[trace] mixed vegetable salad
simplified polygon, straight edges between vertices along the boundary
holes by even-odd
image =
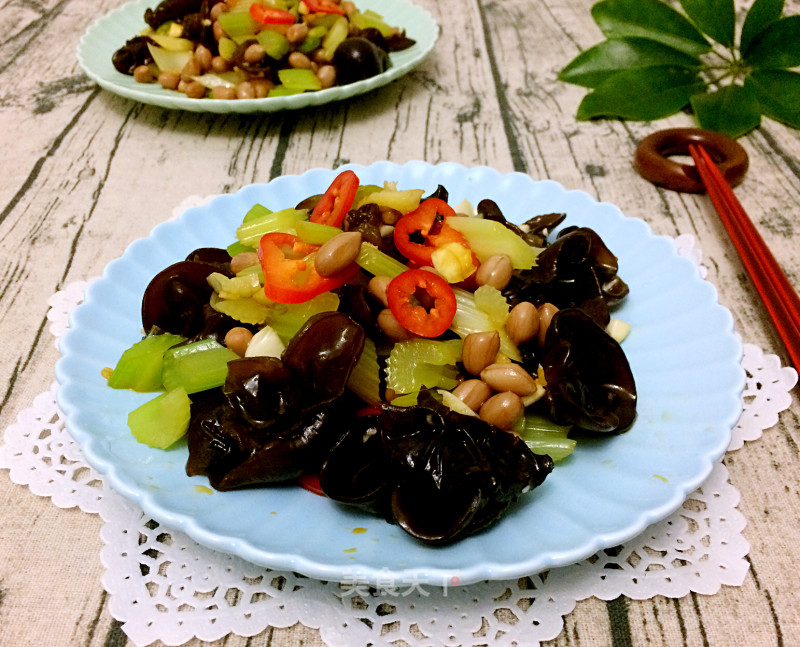
[[[391,65],[389,53],[409,48],[415,43],[401,29],[387,24],[382,16],[370,10],[360,11],[351,0],[164,0],[154,9],[147,9],[144,18],[148,26],[113,54],[112,62],[116,70],[143,83],[158,83],[165,89],[179,91],[191,98],[241,99],[283,96],[348,84],[380,74]]]
[[[610,315],[629,290],[617,273],[617,259],[592,229],[566,226],[550,241],[564,214],[540,214],[520,226],[507,221],[495,201],[453,206],[443,185],[426,197],[421,189],[398,189],[394,184],[360,185],[357,175],[348,169],[337,176],[324,194],[310,197],[294,207],[255,205],[244,217],[233,244],[224,249],[200,248],[150,280],[142,301],[144,338],[125,352],[114,369],[106,371],[109,387],[164,393],[130,413],[129,424],[138,441],[164,449],[186,436],[189,452],[186,473],[206,476],[214,489],[225,490],[298,480],[308,489],[383,516],[423,542],[443,545],[493,523],[518,497],[542,483],[557,461],[565,459],[576,445],[569,430],[601,435],[624,432],[636,415],[636,386],[621,345],[628,326]]]

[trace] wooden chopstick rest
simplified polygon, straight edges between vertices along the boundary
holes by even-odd
[[[679,155],[689,156],[689,144],[700,144],[709,154],[731,187],[741,182],[749,166],[748,156],[744,148],[734,140],[722,134],[707,130],[692,128],[674,128],[655,132],[644,139],[637,147],[634,160],[635,167],[641,176],[659,186],[680,192],[695,193],[702,193],[706,190],[694,165],[681,163],[669,158]]]

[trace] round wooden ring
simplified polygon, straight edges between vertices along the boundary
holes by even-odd
[[[681,155],[689,155],[688,144],[695,143],[703,146],[731,186],[735,186],[741,182],[748,168],[749,160],[745,149],[734,140],[722,134],[707,130],[691,128],[676,128],[655,132],[644,139],[637,148],[635,155],[635,166],[640,175],[656,185],[681,192],[702,193],[705,189],[694,165],[680,163],[671,159],[670,156]]]

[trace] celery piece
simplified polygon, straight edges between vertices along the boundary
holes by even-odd
[[[502,254],[510,258],[512,265],[515,269],[528,269],[532,268],[541,249],[531,247],[522,238],[500,223],[492,220],[461,216],[455,216],[447,219],[447,224],[461,233],[468,241],[473,251],[482,263],[492,256]]]
[[[562,460],[572,453],[576,445],[576,440],[568,438],[567,435],[571,427],[557,424],[548,418],[537,413],[527,412],[515,430],[534,453],[548,455],[555,461]]]
[[[383,191],[383,187],[376,185],[365,185],[361,184],[357,189],[353,204],[353,208],[356,209],[370,201],[368,199],[371,194],[378,192]]]
[[[286,345],[310,317],[321,312],[336,311],[339,305],[339,297],[331,292],[325,292],[303,303],[295,304],[271,304],[266,321],[276,332]]]
[[[386,365],[386,385],[397,393],[408,393],[419,390],[423,387],[451,389],[457,385],[458,370],[455,363],[461,358],[462,344],[461,340],[440,341],[425,339],[414,339],[396,343],[390,353]]]
[[[384,37],[388,37],[392,35],[392,27],[385,22],[382,16],[369,9],[363,12],[357,11],[350,16],[350,22],[361,30],[369,28],[374,28],[381,32]]]
[[[323,38],[321,47],[323,54],[323,60],[332,61],[335,52],[338,47],[347,37],[349,33],[349,24],[347,18],[341,16],[337,16],[325,37]]]
[[[299,210],[291,208],[260,216],[243,223],[236,231],[236,235],[240,243],[253,247],[258,247],[261,237],[267,233],[278,232],[288,232],[293,230],[295,223],[299,220],[307,220],[309,211],[303,209]]]
[[[366,338],[364,348],[348,379],[347,387],[364,401],[373,404],[381,403],[380,392],[380,370],[375,343],[370,338]]]
[[[320,46],[322,39],[328,31],[328,27],[324,25],[315,25],[309,29],[305,39],[300,44],[297,49],[303,53],[307,54],[312,52]]]
[[[342,229],[332,226],[319,223],[315,223],[308,221],[299,221],[295,223],[295,230],[298,237],[303,241],[310,244],[322,245],[337,234],[342,233]]]
[[[387,276],[393,278],[408,270],[409,268],[392,257],[382,252],[373,244],[366,242],[362,242],[361,248],[356,261],[358,265],[368,272],[376,276]]]
[[[276,31],[267,29],[258,33],[256,37],[259,43],[263,48],[268,56],[275,60],[279,60],[283,58],[289,53],[290,45],[285,36]]]
[[[229,38],[224,37],[219,40],[218,45],[219,53],[222,58],[228,61],[232,60],[234,56],[237,49],[237,45],[236,42]]]
[[[471,409],[467,404],[451,392],[439,388],[437,391],[441,397],[444,404],[453,411],[464,415],[477,417],[476,412]]]
[[[449,283],[458,283],[466,279],[475,271],[475,267],[471,251],[461,243],[455,242],[449,242],[436,248],[431,255],[431,262],[435,270]]]
[[[158,449],[167,449],[187,433],[190,419],[190,406],[191,402],[185,390],[181,386],[164,393],[149,401],[128,414],[128,425],[137,441]]]
[[[506,299],[498,289],[492,286],[484,285],[477,288],[473,294],[476,306],[487,314],[493,326],[499,328],[504,326],[509,314],[509,305]]]
[[[130,389],[137,392],[150,392],[162,390],[161,377],[164,353],[171,347],[184,341],[184,337],[172,334],[149,335],[124,351],[108,381],[109,386],[116,389]]]
[[[162,374],[162,379],[164,386],[168,391],[182,386],[187,393],[191,394],[224,385],[227,374],[227,363],[234,359],[238,359],[238,355],[220,344],[214,340],[207,339],[172,348],[165,353]]]
[[[269,209],[260,204],[256,203],[253,207],[251,207],[245,215],[243,219],[243,224],[264,216],[274,213]]]
[[[456,313],[451,324],[450,329],[456,333],[462,338],[471,333],[483,332],[497,330],[500,336],[500,349],[510,360],[521,361],[521,356],[517,348],[510,339],[504,328],[494,325],[488,315],[476,305],[474,294],[460,288],[453,287],[453,291],[456,298],[457,306]]]
[[[414,391],[416,392],[406,394],[399,396],[395,397],[391,402],[392,406],[407,407],[414,406],[418,404],[419,391]]]
[[[255,36],[259,29],[259,23],[250,16],[249,12],[235,10],[221,13],[218,18],[220,25],[225,33],[232,39],[236,40],[236,38],[246,36]]]
[[[278,85],[270,89],[268,94],[268,98],[280,97],[301,94],[304,90],[298,89],[288,88],[282,85]]]
[[[283,86],[289,89],[308,91],[315,91],[321,89],[321,81],[313,71],[309,69],[293,69],[287,68],[278,71],[278,77]]]
[[[228,277],[223,274],[217,272],[213,272],[207,277],[207,281],[214,291],[223,299],[245,299],[251,297],[262,288],[259,279],[258,274],[254,272],[250,272],[240,276]]]
[[[215,293],[211,295],[210,302],[211,307],[217,311],[227,315],[240,322],[246,324],[257,325],[265,323],[269,315],[269,306],[263,303],[258,300],[259,295],[263,295],[263,291],[258,291],[251,298],[235,299],[222,299]]]
[[[194,48],[193,40],[183,38],[179,38],[167,35],[162,35],[157,33],[151,35],[150,38],[160,47],[166,50],[174,52],[192,52]]]
[[[156,65],[161,72],[171,72],[180,74],[183,69],[186,65],[193,57],[193,51],[173,51],[167,50],[149,43],[147,47]]]
[[[357,203],[360,207],[364,204],[373,203],[400,211],[402,214],[406,214],[416,209],[419,205],[424,191],[420,189],[397,190],[390,187],[378,188],[378,191],[371,191]]]
[[[240,253],[247,252],[251,252],[255,251],[255,248],[241,243],[237,241],[229,245],[226,249],[229,254],[232,258]]]

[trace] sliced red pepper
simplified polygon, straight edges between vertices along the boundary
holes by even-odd
[[[333,181],[313,210],[310,216],[311,222],[329,225],[337,227],[341,226],[345,216],[352,206],[359,184],[359,179],[353,171],[348,170],[339,174]]]
[[[354,279],[359,272],[359,268],[355,263],[335,275],[323,277],[317,273],[314,263],[314,255],[320,246],[305,243],[294,235],[282,233],[268,233],[261,238],[258,254],[264,272],[265,282],[264,292],[267,298],[273,301],[286,304],[302,303],[322,293],[336,288]]]
[[[435,198],[430,198],[421,203],[418,208],[404,216],[396,223],[393,236],[396,247],[407,258],[420,266],[432,265],[431,255],[438,248],[446,244],[455,242],[471,249],[465,237],[458,231],[447,224],[446,219],[456,215],[453,209],[443,200]]]
[[[452,288],[443,278],[432,272],[426,270],[412,269],[404,272],[394,278],[387,287],[387,299],[390,310],[399,323],[409,331],[424,337],[437,337],[446,331],[451,324],[456,312],[457,302]]]
[[[326,496],[323,491],[320,484],[319,479],[317,474],[308,473],[300,476],[299,479],[299,483],[301,487],[314,494],[325,497]]]
[[[250,4],[249,12],[252,18],[256,21],[263,24],[293,24],[296,20],[296,15],[288,11],[257,3]]]
[[[302,0],[306,5],[311,13],[328,13],[345,15],[344,9],[338,4],[330,0]]]

